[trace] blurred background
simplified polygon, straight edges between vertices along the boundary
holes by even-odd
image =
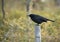
[[[34,26],[36,25],[34,25],[35,23],[30,20],[29,24],[28,21],[26,9],[26,4],[27,0],[3,0],[4,4],[3,8],[2,7],[2,0],[0,0],[0,42],[35,42]],[[32,8],[31,13],[34,13],[42,16],[55,21],[54,23],[50,22],[44,23],[41,24],[41,31],[42,35],[41,33],[42,37],[42,42],[60,42],[60,0],[31,0],[30,4],[30,8],[31,10]],[[2,10],[3,11],[2,9],[4,9],[4,14],[3,14]]]

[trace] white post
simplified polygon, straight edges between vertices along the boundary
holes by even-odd
[[[41,42],[41,25],[40,27],[37,23],[37,25],[35,25],[35,42]]]

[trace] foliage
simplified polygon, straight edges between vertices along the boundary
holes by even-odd
[[[35,23],[30,20],[31,23],[28,23],[28,17],[27,19],[25,8],[24,10],[25,6],[23,5],[19,5],[21,6],[17,5],[20,6],[18,8],[16,7],[11,6],[13,4],[8,3],[8,5],[6,2],[5,8],[6,16],[6,20],[4,20],[4,25],[2,22],[2,14],[0,11],[0,42],[4,41],[5,42],[26,42],[31,41],[29,42],[34,42],[35,38],[34,35],[35,37],[34,32],[34,25]],[[47,23],[43,23],[41,24],[42,32],[41,30],[42,35],[41,33],[42,37],[42,42],[60,42],[60,9],[55,7],[56,8],[48,8],[50,9],[46,8],[44,9],[46,10],[35,10],[37,9],[34,10],[33,8],[32,13],[34,13],[40,15],[53,20],[56,22],[53,23],[48,21]],[[16,3],[17,4],[13,6],[15,6],[18,4]],[[3,39],[7,38],[6,39],[6,40]],[[23,1],[22,0],[22,2],[23,2]],[[25,2],[25,1],[24,0],[24,2]],[[10,4],[10,7],[9,6]],[[24,7],[23,8],[23,6],[24,6]]]

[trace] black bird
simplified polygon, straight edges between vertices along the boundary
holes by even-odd
[[[38,15],[32,14],[29,15],[29,16],[32,20],[33,21],[38,24],[42,24],[41,23],[49,21],[54,22],[54,21],[43,17]]]

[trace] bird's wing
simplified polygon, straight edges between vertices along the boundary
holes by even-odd
[[[44,21],[48,20],[50,20],[41,16],[37,15],[37,19],[42,20],[46,20]]]
[[[44,20],[45,22],[48,21],[54,22],[54,21],[41,16],[40,15],[41,20]]]
[[[37,16],[35,13],[34,18],[39,21],[45,21],[43,22],[50,21],[54,22],[54,21],[46,18],[42,16],[38,15]]]

